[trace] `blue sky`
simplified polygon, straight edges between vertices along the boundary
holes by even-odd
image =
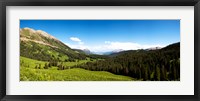
[[[24,28],[27,27],[31,28],[35,30],[42,30],[48,33],[62,41],[64,43],[68,45],[73,48],[85,49],[89,49],[92,51],[99,52],[116,50],[121,49],[125,50],[136,49],[155,47],[160,46],[158,47],[163,47],[170,44],[177,42],[180,42],[180,20],[20,20],[20,28]]]

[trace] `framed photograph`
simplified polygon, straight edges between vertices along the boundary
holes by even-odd
[[[199,10],[200,4],[199,0],[140,0],[115,0],[111,1],[101,0],[48,0],[44,1],[36,0],[9,0],[5,1],[1,1],[0,11],[2,16],[0,21],[1,27],[1,41],[0,50],[1,48],[0,75],[0,98],[2,101],[19,100],[83,100],[136,100],[140,101],[159,100],[198,101],[199,99],[199,55]]]

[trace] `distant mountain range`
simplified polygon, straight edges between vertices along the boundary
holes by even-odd
[[[108,55],[117,54],[124,51],[128,51],[130,50],[117,49],[119,50],[115,50],[107,52],[100,52],[101,55]],[[157,50],[162,48],[160,47],[150,47],[152,48],[142,49],[137,49],[140,50],[147,50],[145,51],[153,50]],[[137,51],[136,49],[135,51]]]
[[[116,50],[104,52],[90,52],[94,54],[105,55],[109,55],[115,53],[117,53],[125,50],[119,49]]]
[[[82,49],[84,50],[80,49],[72,49],[76,52],[79,53],[88,54],[86,55],[93,54],[89,49]]]
[[[161,50],[159,51],[170,50],[180,50],[180,42],[176,42],[178,43],[174,43],[162,48],[161,47],[157,47],[145,49],[133,50],[122,51],[114,53],[109,54],[110,57],[114,57],[122,54],[129,53],[134,53],[143,52],[154,51]]]
[[[102,52],[93,52],[88,49],[72,49],[80,53],[89,54],[87,55],[92,54],[105,55],[110,55],[119,53],[124,51],[128,51],[130,50],[117,49],[112,51]],[[142,49],[137,49],[140,50],[147,50],[145,51],[155,50],[162,49],[162,47],[150,47],[152,48]]]
[[[103,52],[93,52],[88,49],[82,49],[84,50],[78,49],[73,49],[81,53],[89,54],[93,54],[106,55],[110,55],[119,53],[125,51],[129,51],[131,50],[127,50],[119,49],[111,51]],[[162,49],[162,47],[150,47],[152,48],[142,49],[137,49],[140,50],[147,50],[145,51],[155,50]],[[136,49],[135,51],[137,51]]]

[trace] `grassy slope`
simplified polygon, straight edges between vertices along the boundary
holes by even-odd
[[[41,36],[41,32],[36,32],[38,31],[33,32],[29,29],[21,29],[20,34],[20,38],[25,39],[28,39],[29,41],[23,41],[20,39],[20,55],[26,57],[33,59],[45,61],[51,60],[55,60],[64,61],[69,59],[69,58],[73,59],[77,59],[81,57],[84,58],[87,56],[84,54],[79,54],[77,53],[69,47],[60,41],[56,40],[58,39],[53,39],[46,37],[42,35]],[[54,47],[50,47],[50,46],[41,44],[34,42],[33,41],[35,41],[51,45],[52,46],[56,46]],[[31,41],[29,40],[33,40]],[[40,57],[42,58],[39,58]]]
[[[57,70],[57,67],[53,67],[49,69],[35,69],[35,65],[38,64],[42,64],[40,65],[44,66],[45,62],[35,60],[23,57],[20,57],[21,66],[20,67],[20,80],[23,81],[122,81],[133,80],[133,78],[125,76],[117,75],[108,72],[102,71],[91,71],[78,68],[63,70]],[[69,62],[65,64],[71,66],[76,63],[69,63]],[[85,61],[81,61],[78,63],[83,63],[86,61],[84,60]],[[23,60],[23,64],[22,62]]]

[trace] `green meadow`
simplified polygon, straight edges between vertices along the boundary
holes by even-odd
[[[21,56],[20,59],[20,81],[125,81],[134,80],[133,78],[126,76],[119,75],[113,74],[109,72],[105,71],[92,71],[79,68],[74,68],[62,70],[57,70],[58,67],[52,66],[50,68],[46,69],[43,68],[37,69],[34,67],[39,64],[43,67],[46,65],[44,64],[49,62],[38,61],[33,59],[31,59],[24,57]],[[66,66],[73,66],[79,64],[85,63],[90,61],[90,59],[86,59],[88,60],[81,60],[77,62],[64,62],[63,64]]]

